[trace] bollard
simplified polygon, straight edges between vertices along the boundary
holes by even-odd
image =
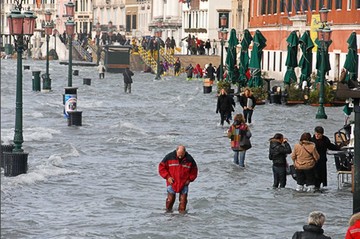
[[[20,152],[3,152],[4,158],[4,176],[16,176],[27,172],[28,168],[27,161],[28,157],[28,153]]]
[[[73,74],[74,76],[78,76],[79,74],[79,70],[73,70]]]
[[[203,93],[205,94],[213,92],[212,91],[212,86],[203,86]]]
[[[28,65],[24,65],[24,70],[30,70],[30,66]]]
[[[8,145],[1,145],[1,150],[0,154],[1,160],[0,158],[1,167],[4,168],[4,159],[3,152],[12,152],[13,148],[14,150],[14,145],[12,144]]]
[[[91,78],[83,78],[83,84],[86,85],[91,85]]]
[[[32,90],[34,91],[38,91],[42,90],[40,88],[40,75],[41,71],[32,71]]]
[[[69,116],[68,121],[68,126],[82,126],[82,111],[71,111],[73,112],[68,112]]]

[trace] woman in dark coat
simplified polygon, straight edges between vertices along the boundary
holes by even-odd
[[[270,139],[269,154],[269,159],[272,160],[273,164],[273,173],[274,179],[273,188],[278,188],[280,185],[280,188],[284,188],[286,185],[286,170],[287,162],[286,158],[289,153],[290,155],[292,151],[290,146],[285,137],[280,133],[276,133],[273,138]]]
[[[303,227],[303,231],[299,231],[295,232],[292,238],[293,239],[331,239],[331,237],[325,236],[322,227],[325,222],[325,216],[322,212],[316,211],[314,211],[309,214],[308,221],[308,225],[304,225]]]
[[[124,71],[123,73],[124,81],[124,91],[126,94],[128,90],[128,93],[131,93],[131,85],[133,82],[132,77],[134,74],[129,68],[128,66]]]
[[[252,93],[252,91],[248,88],[247,87],[244,91],[244,92],[240,97],[240,104],[243,109],[243,114],[245,118],[245,122],[251,124],[252,122],[252,117],[254,109],[256,104],[256,100]]]
[[[315,143],[316,147],[317,150],[320,156],[319,160],[315,166],[315,173],[316,177],[315,182],[315,190],[321,189],[320,188],[321,183],[323,184],[323,188],[327,186],[327,150],[339,150],[338,146],[332,143],[328,137],[324,135],[324,128],[320,126],[316,126],[314,132],[315,130],[315,132],[311,140],[311,141]]]
[[[235,106],[235,103],[232,97],[228,95],[225,89],[221,89],[220,91],[220,95],[218,97],[217,104],[216,113],[220,113],[221,121],[220,120],[220,125],[223,126],[225,119],[227,123],[230,124],[230,122],[228,118],[234,110],[233,106]]]

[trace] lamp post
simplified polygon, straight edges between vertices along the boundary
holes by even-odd
[[[68,74],[68,87],[72,87],[72,42],[74,31],[75,22],[72,20],[74,16],[74,11],[75,5],[72,1],[69,2],[65,4],[66,10],[66,15],[69,17],[66,23],[65,22],[67,37],[68,35],[69,49],[69,55]]]
[[[226,28],[225,28],[227,24],[227,18],[224,13],[220,19],[221,28],[220,29],[218,32],[218,37],[221,41],[221,54],[220,71],[220,80],[223,80],[223,52],[224,44],[227,39],[227,36],[228,32]]]
[[[158,21],[157,26],[158,26],[155,30],[156,43],[157,47],[157,71],[156,75],[155,80],[159,80],[161,79],[160,72],[160,46],[162,34],[161,25],[162,27],[162,22],[160,21]]]
[[[100,39],[100,35],[101,31],[100,24],[98,21],[96,24],[96,38],[97,54],[97,65],[99,65],[100,60],[100,56],[101,56],[99,47]]]
[[[324,93],[325,73],[326,67],[325,63],[326,59],[326,55],[328,54],[328,48],[331,43],[331,32],[332,32],[327,23],[327,19],[328,11],[327,9],[323,7],[319,12],[320,14],[320,20],[322,24],[322,25],[317,31],[317,37],[320,42],[321,46],[321,66],[320,64],[321,72],[320,82],[319,97],[319,106],[318,111],[316,115],[316,119],[327,119],[327,116],[325,112],[324,105]]]
[[[46,41],[46,48],[47,52],[46,63],[46,71],[44,80],[43,85],[43,90],[48,91],[52,90],[51,89],[51,81],[49,71],[49,43],[50,35],[52,35],[52,33],[54,26],[53,22],[51,20],[51,15],[52,15],[50,11],[46,11],[45,16],[45,24],[44,29],[45,27]]]
[[[34,32],[36,17],[32,11],[28,10],[21,14],[22,6],[22,1],[17,1],[18,4],[15,7],[7,17],[10,35],[14,37],[15,46],[17,51],[17,69],[16,92],[15,126],[14,143],[14,148],[12,152],[4,153],[4,176],[15,176],[22,173],[26,173],[27,169],[27,161],[28,153],[24,153],[22,148],[23,138],[23,107],[22,109],[23,101],[23,92],[22,84],[23,86],[22,63],[22,53],[27,47],[30,39]],[[14,173],[14,169],[18,169],[20,170]],[[5,165],[9,163],[14,165]]]

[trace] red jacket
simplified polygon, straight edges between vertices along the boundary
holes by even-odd
[[[345,239],[360,239],[360,220],[358,220],[353,224],[355,225],[350,226],[347,231]]]
[[[179,160],[176,155],[176,151],[173,151],[165,156],[163,160],[159,163],[159,172],[160,176],[166,179],[166,186],[169,186],[169,182],[167,180],[170,177],[174,178],[174,182],[172,185],[173,190],[177,193],[181,192],[187,181],[193,182],[197,178],[198,170],[197,165],[195,161],[190,154],[186,152],[183,159]]]

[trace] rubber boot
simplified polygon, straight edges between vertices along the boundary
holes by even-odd
[[[179,200],[180,202],[179,201],[179,205],[178,209],[179,213],[185,213],[187,202],[187,194],[180,194]]]
[[[166,201],[166,210],[168,211],[172,211],[173,205],[175,201],[176,197],[176,195],[171,193],[168,193],[168,195]]]

